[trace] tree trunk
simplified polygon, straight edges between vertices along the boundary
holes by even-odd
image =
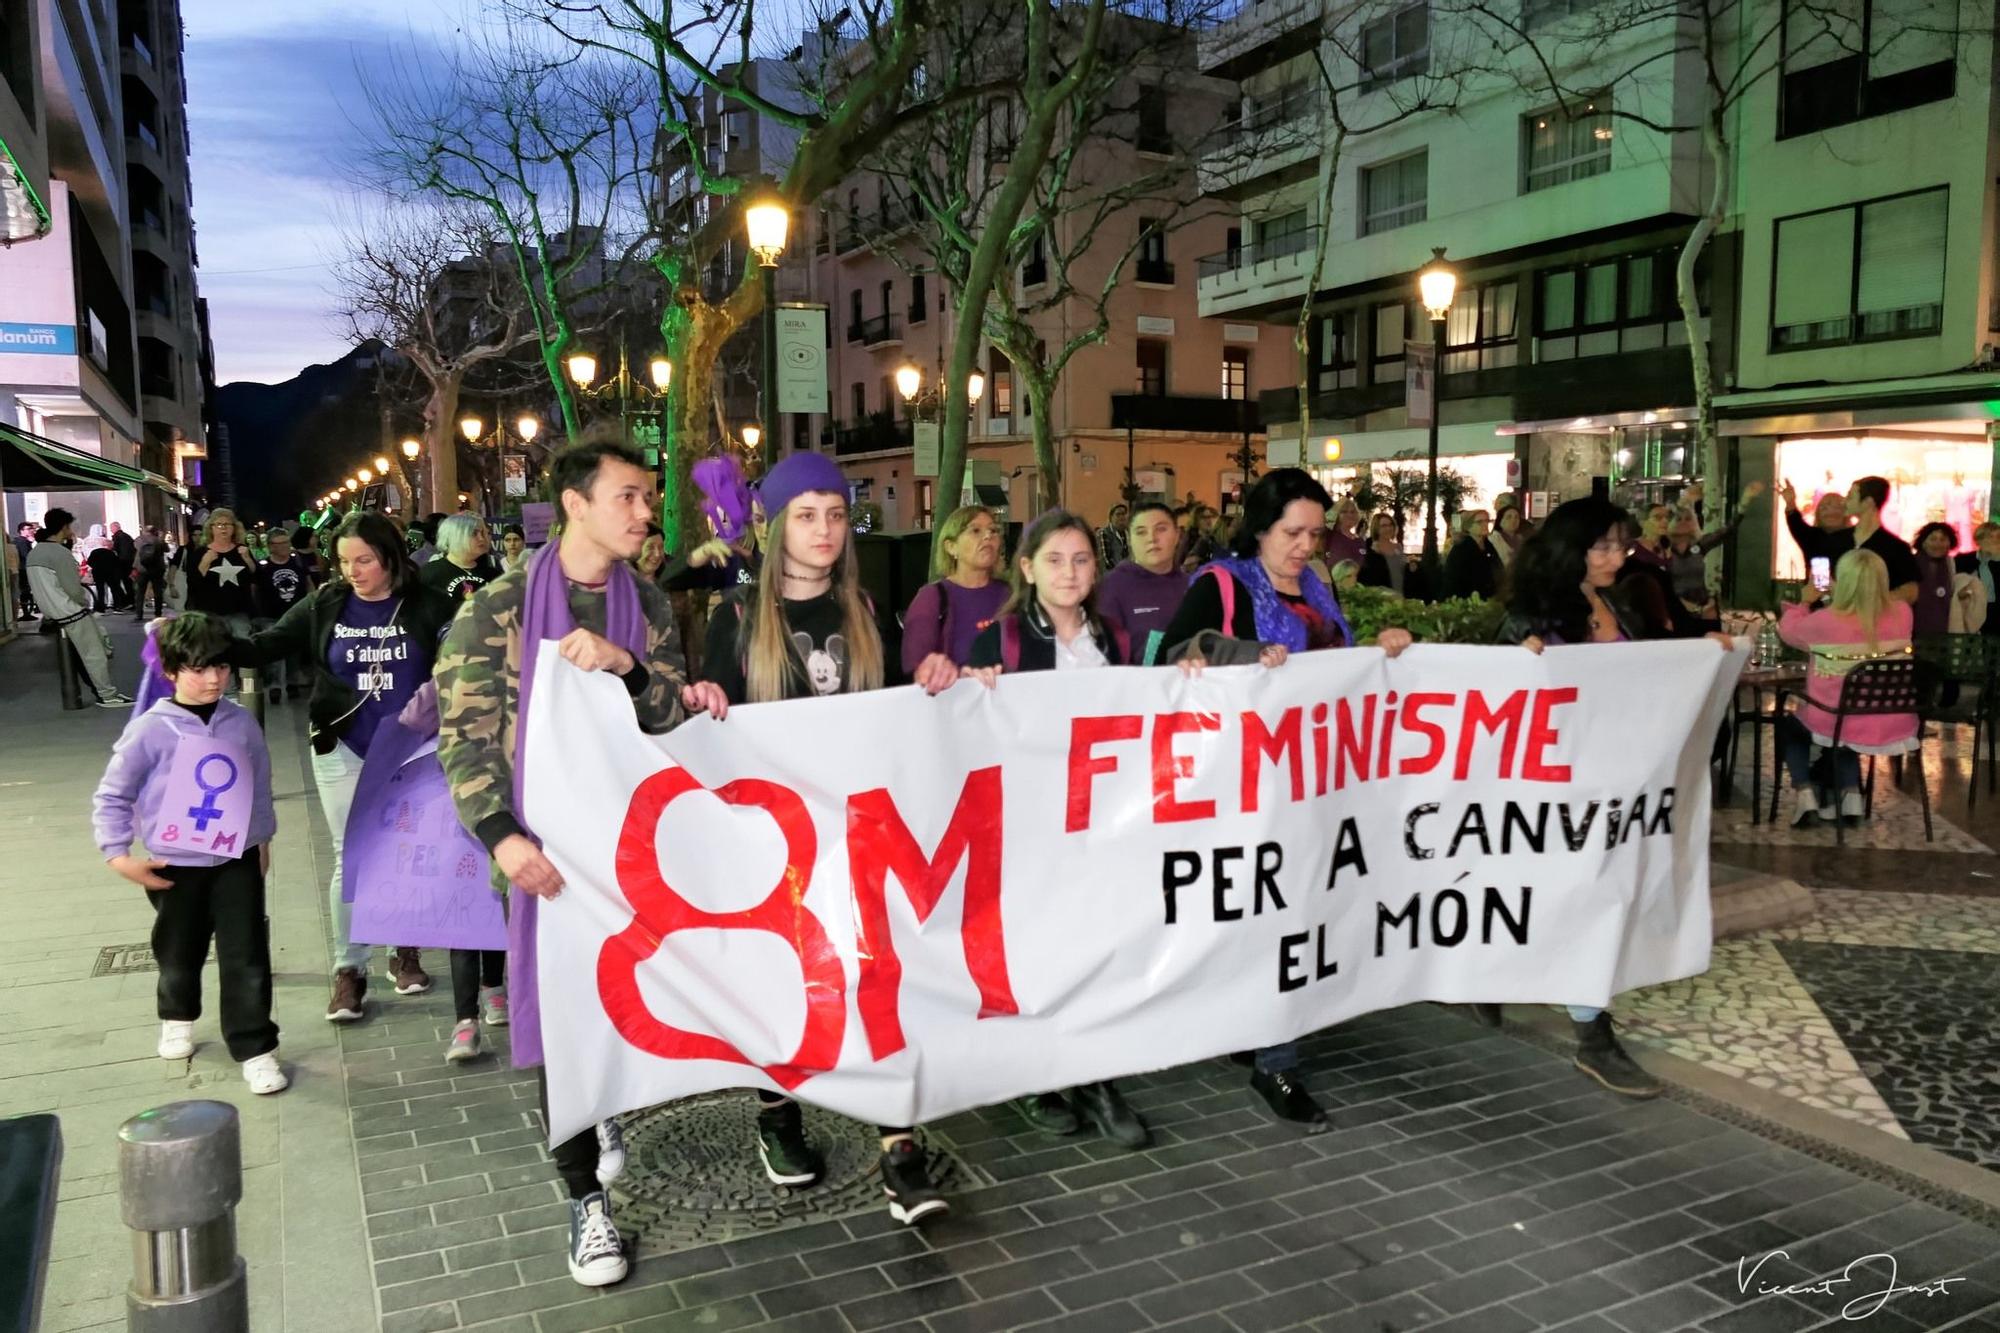
[[[1054,433],[1050,414],[1055,378],[1037,371],[1023,374],[1025,392],[1032,411],[1031,429],[1038,476],[1036,501],[1038,514],[1062,505],[1062,458]]]
[[[457,415],[463,371],[449,371],[432,381],[432,391],[425,409],[425,446],[429,457],[427,502],[430,508],[427,512],[455,512],[457,494],[459,487],[457,461]]]
[[[1326,148],[1330,161],[1324,164],[1313,260],[1296,321],[1293,340],[1297,361],[1297,390],[1301,463],[1306,463],[1305,452],[1310,432],[1312,363],[1310,353],[1310,328],[1317,294],[1321,287],[1332,232],[1330,223],[1334,193],[1346,132],[1344,123],[1337,126],[1333,138]],[[1338,95],[1330,79],[1325,79],[1325,94],[1330,99]],[[1267,432],[1267,458],[1270,438]]]
[[[1702,125],[1702,142],[1715,178],[1708,205],[1681,249],[1676,266],[1676,293],[1688,339],[1697,424],[1692,476],[1705,480],[1713,478],[1717,464],[1717,431],[1713,408],[1714,386],[1710,350],[1695,282],[1695,268],[1702,251],[1722,223],[1728,207],[1730,175],[1733,169],[1733,151],[1723,127],[1724,108],[1720,99],[1714,99]]]

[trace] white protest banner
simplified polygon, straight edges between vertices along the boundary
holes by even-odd
[[[712,1089],[774,1087],[870,1123],[911,1124],[1003,1099],[1279,1042],[1372,1010],[1423,1000],[1605,1004],[1619,991],[1702,973],[1710,957],[1708,752],[1744,655],[1706,641],[1548,649],[1417,646],[1392,663],[1375,649],[1304,653],[1278,669],[1106,669],[1008,677],[993,691],[968,681],[933,699],[912,688],[741,708],[652,739],[637,732],[622,681],[573,669],[544,644],[527,734],[526,811],[567,885],[540,913],[539,978],[554,1142],[610,1114]]]

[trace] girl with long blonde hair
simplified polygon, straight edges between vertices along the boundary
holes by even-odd
[[[1784,641],[1810,653],[1806,695],[1795,712],[1780,719],[1776,738],[1790,774],[1794,793],[1794,827],[1838,819],[1852,825],[1866,816],[1866,803],[1861,793],[1859,754],[1901,754],[1919,745],[1917,713],[1849,717],[1840,726],[1840,746],[1833,747],[1834,718],[1847,675],[1861,662],[1905,656],[1911,649],[1912,607],[1891,594],[1886,563],[1873,550],[1854,549],[1839,558],[1829,605],[1816,606],[1822,594],[1808,583],[1804,601],[1785,607],[1778,629]],[[1814,747],[1826,750],[1831,769],[1814,780]]]
[[[705,678],[721,689],[725,701],[709,706],[712,717],[726,719],[729,706],[819,697],[879,688],[884,684],[884,648],[869,602],[861,589],[848,512],[848,485],[837,466],[822,454],[801,451],[787,456],[763,480],[759,492],[768,522],[764,561],[756,583],[731,591],[710,617],[702,666]],[[760,1090],[757,1121],[759,1157],[771,1182],[800,1189],[816,1183],[824,1173],[824,1159],[805,1137],[800,1109],[790,1098]],[[910,1127],[880,1127],[882,1176],[892,1218],[906,1226],[946,1213],[948,1204],[929,1176],[925,1154]],[[919,683],[934,695],[956,681],[959,669],[946,662],[919,672]]]

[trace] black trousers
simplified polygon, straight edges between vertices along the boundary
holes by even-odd
[[[213,867],[169,866],[158,872],[174,885],[170,889],[145,891],[157,915],[150,942],[159,972],[157,994],[158,1016],[163,1021],[195,1021],[202,1013],[202,971],[212,938],[217,950],[222,1028],[231,1058],[240,1062],[277,1049],[279,1031],[272,1019],[272,981],[264,883],[255,848],[239,858]]]
[[[152,591],[156,616],[164,613],[166,600],[165,577],[164,570],[151,570],[141,567],[133,596],[133,607],[136,613],[142,613],[148,588]]]
[[[452,989],[457,1022],[473,1021],[479,1017],[478,1000],[480,987],[495,988],[503,984],[506,955],[504,951],[492,951],[453,949],[449,951]]]
[[[553,1148],[552,1158],[572,1200],[581,1200],[604,1189],[595,1176],[601,1150],[594,1125]],[[549,1120],[549,1109],[546,1065],[536,1069],[540,1105],[545,1127]]]

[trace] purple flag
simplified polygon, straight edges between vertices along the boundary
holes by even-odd
[[[135,691],[135,701],[131,717],[135,719],[145,714],[159,699],[173,697],[173,684],[166,674],[159,654],[156,631],[149,626],[144,637],[140,656],[141,670]]]
[[[392,719],[384,721],[371,742],[349,815],[343,849],[343,896],[355,904],[350,935],[355,942],[421,947],[499,950],[506,948],[507,932],[500,898],[490,888],[488,854],[459,824],[444,774],[434,749],[419,753],[429,739]]]

